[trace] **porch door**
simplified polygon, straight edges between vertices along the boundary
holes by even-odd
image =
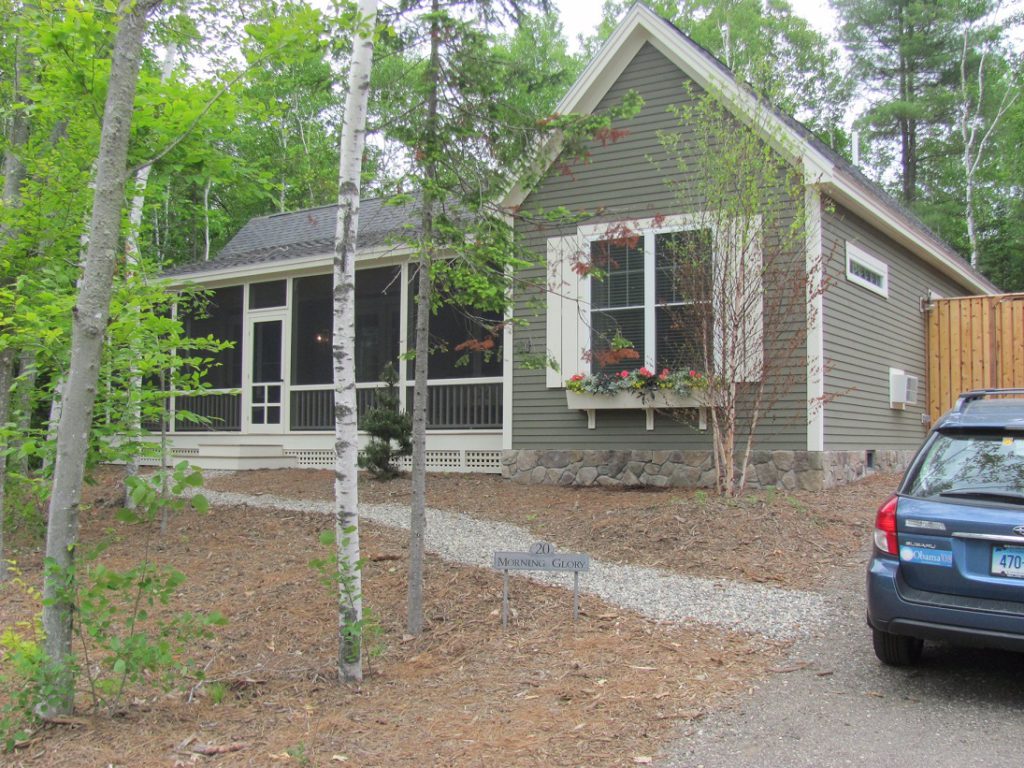
[[[248,337],[250,342],[248,394],[248,413],[249,431],[255,433],[282,433],[285,418],[284,403],[284,350],[285,316],[262,314],[249,319]]]

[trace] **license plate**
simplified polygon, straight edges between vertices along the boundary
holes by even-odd
[[[994,546],[992,552],[991,572],[993,575],[1024,579],[1024,547],[1008,547]]]

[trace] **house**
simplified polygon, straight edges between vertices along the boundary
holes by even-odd
[[[631,312],[644,363],[660,366],[656,272],[663,237],[702,241],[693,215],[667,171],[649,160],[662,150],[658,132],[675,131],[683,148],[691,138],[668,109],[702,92],[714,91],[739,122],[760,114],[770,140],[800,174],[803,231],[795,258],[813,289],[791,320],[801,329],[799,365],[784,372],[788,383],[757,431],[755,483],[818,488],[848,481],[873,468],[900,468],[918,445],[928,424],[923,399],[913,396],[926,374],[923,299],[992,292],[993,286],[910,214],[797,123],[763,105],[710,54],[641,4],[629,12],[558,107],[561,113],[606,110],[633,89],[644,101],[617,141],[594,142],[587,162],[560,173],[557,140],[542,148],[538,157],[552,169],[533,190],[512,190],[505,205],[518,211],[563,207],[582,213],[578,222],[543,227],[517,222],[517,237],[546,264],[532,273],[538,284],[555,275],[557,290],[517,292],[515,312],[529,324],[504,330],[502,359],[477,359],[469,369],[456,367],[450,354],[431,359],[428,464],[434,470],[498,471],[518,482],[574,484],[710,484],[710,440],[701,408],[674,412],[637,401],[626,407],[579,407],[566,398],[565,378],[600,365],[592,348],[596,326]],[[223,361],[215,386],[236,391],[188,404],[218,418],[218,429],[175,428],[174,450],[210,466],[329,466],[333,460],[329,350],[330,284],[334,207],[255,218],[210,262],[180,270],[174,276],[216,289],[216,310],[196,329],[239,342]],[[410,252],[388,237],[415,225],[415,209],[366,201],[362,206],[357,257],[357,373],[361,407],[370,400],[381,364],[408,349]],[[629,270],[637,285],[630,303],[596,298],[598,285],[575,262],[620,228],[628,228],[639,256]],[[432,321],[434,333],[454,339],[465,333],[455,312]],[[539,351],[557,363],[545,369],[522,364]],[[400,396],[408,403],[411,370],[403,366]],[[770,358],[774,339],[757,340]],[[764,307],[778,300],[765,287]]]

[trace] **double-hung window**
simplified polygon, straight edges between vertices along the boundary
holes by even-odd
[[[594,239],[589,242],[590,284],[590,359],[592,372],[612,372],[645,366],[652,370],[664,368],[704,368],[704,342],[709,330],[712,239],[709,230],[660,231],[654,229],[606,239]]]
[[[567,377],[580,373],[617,372],[645,366],[652,371],[690,369],[708,372],[728,370],[736,381],[757,381],[761,374],[763,336],[761,266],[759,221],[746,223],[755,230],[741,237],[739,225],[730,225],[717,232],[701,225],[700,217],[682,214],[632,221],[625,225],[584,225],[572,234],[547,239],[546,342],[548,387],[562,387]]]

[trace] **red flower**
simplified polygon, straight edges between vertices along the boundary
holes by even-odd
[[[649,378],[653,376],[652,372],[645,367],[643,367],[638,370],[638,374],[646,378]]]
[[[571,377],[570,381],[579,381],[583,380],[584,376],[581,374],[576,374]]]
[[[692,377],[696,377],[700,374],[697,374],[695,370],[690,370],[689,372],[689,376]]]
[[[669,371],[667,368],[663,368],[659,376],[660,380],[666,380],[669,376]]]
[[[625,370],[624,370],[619,373],[619,377],[623,379],[625,379],[629,377],[629,372]]]

